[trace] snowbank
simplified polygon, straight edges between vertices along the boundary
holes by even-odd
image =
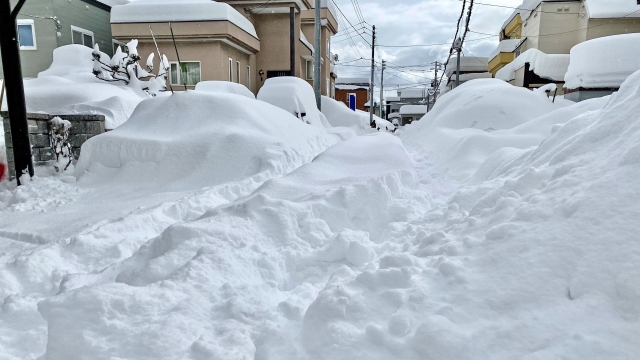
[[[195,88],[196,91],[203,91],[213,93],[218,93],[235,94],[244,96],[255,100],[255,97],[251,91],[244,85],[227,81],[204,81],[198,83]]]
[[[332,335],[325,331],[334,319],[335,309],[314,303],[332,272],[366,268],[386,246],[381,241],[387,224],[397,218],[411,219],[429,206],[428,198],[415,192],[416,181],[413,163],[397,138],[387,134],[374,134],[339,143],[322,154],[309,164],[280,179],[271,180],[246,199],[204,214],[200,219],[173,226],[145,244],[129,259],[109,266],[109,282],[64,291],[39,303],[38,309],[48,323],[47,358],[51,360],[102,357],[148,359],[169,358],[218,359],[326,359],[335,350],[323,356],[315,354],[343,332]],[[387,286],[398,276],[394,272],[381,279],[370,278],[366,284]],[[402,205],[414,206],[417,210],[395,213]],[[354,332],[364,334],[365,328],[353,327]],[[342,342],[336,342],[331,348],[342,347]]]
[[[111,23],[142,23],[208,21],[229,21],[256,38],[257,36],[254,26],[250,21],[228,4],[207,0],[137,0],[125,5],[115,6],[111,9]]]
[[[137,107],[130,120],[115,130],[90,139],[83,145],[81,156],[76,166],[76,175],[81,179],[126,183],[132,186],[147,187],[151,185],[173,191],[199,188],[268,174],[283,174],[302,159],[311,158],[335,142],[326,132],[304,124],[282,110],[263,102],[256,102],[243,96],[232,94],[218,94],[196,91],[176,93],[171,96],[146,100]]]
[[[480,79],[467,82],[440,97],[431,111],[419,121],[405,127],[399,134],[407,147],[420,152],[425,152],[442,167],[451,171],[451,175],[458,179],[468,179],[493,152],[505,146],[525,147],[537,145],[541,138],[535,137],[538,142],[522,141],[500,135],[492,135],[493,132],[515,128],[541,116],[567,105],[555,104],[548,99],[526,89],[516,87],[496,79]],[[550,124],[547,128],[541,127],[533,130],[548,134],[551,128]]]
[[[589,88],[617,88],[634,72],[640,70],[640,49],[636,46],[640,41],[640,34],[633,33],[599,38],[580,43],[571,49],[571,62],[565,77],[565,85],[566,89]]]
[[[496,77],[507,82],[515,79],[515,71],[525,66],[526,62],[530,64],[530,70],[542,78],[554,81],[563,81],[569,67],[570,56],[565,54],[546,54],[536,49],[529,49],[516,58],[497,72]]]
[[[369,126],[369,121],[361,114],[351,110],[343,103],[322,95],[322,112],[331,126],[338,127],[348,127],[358,131],[365,129]]]
[[[93,66],[92,59],[92,49],[81,45],[69,45],[56,48],[53,52],[53,61],[49,69],[40,73],[37,78],[25,80],[24,85],[27,108],[28,112],[43,112],[51,114],[69,114],[84,113],[105,115],[106,120],[105,124],[107,129],[114,129],[127,120],[139,102],[148,97],[144,92],[138,91],[124,84],[110,83],[97,79],[92,73]],[[102,52],[103,62],[109,63],[109,57]],[[6,110],[6,96],[2,107]]]
[[[325,128],[330,126],[325,117],[317,108],[314,91],[310,84],[300,78],[294,77],[275,77],[267,80],[257,95],[257,99],[269,103],[287,111],[287,112],[316,127]],[[307,115],[302,116],[303,113]]]

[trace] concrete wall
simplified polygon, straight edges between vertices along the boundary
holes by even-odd
[[[602,37],[620,34],[632,33],[636,33],[640,32],[640,19],[616,19],[612,21],[612,19],[590,19],[588,23],[588,27],[586,36],[586,40],[589,40]]]

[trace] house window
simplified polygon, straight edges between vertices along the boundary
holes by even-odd
[[[314,74],[314,68],[313,61],[309,60],[307,60],[306,65],[306,79],[309,80],[313,80]]]
[[[228,72],[229,78],[229,82],[233,82],[233,59],[231,58],[229,58],[229,70],[228,68],[229,74]]]
[[[118,48],[124,53],[126,53],[128,50],[125,43],[118,41],[114,39],[113,41],[112,39],[113,51],[114,55],[116,53]]]
[[[251,71],[250,66],[247,66],[247,86],[250,90],[251,88]]]
[[[330,58],[330,39],[327,40],[326,53],[326,57],[329,58]]]
[[[37,50],[34,23],[34,21],[29,19],[18,19],[17,22],[18,37],[20,48],[20,50]]]
[[[201,81],[201,63],[198,61],[194,62],[182,62],[182,71],[178,71],[180,64],[176,62],[170,62],[170,80],[172,85],[181,85],[194,86]]]
[[[238,60],[236,63],[236,82],[239,83],[241,82],[241,76],[240,63]]]
[[[329,78],[326,78],[326,96],[329,97],[330,95],[330,82]]]
[[[72,37],[72,43],[75,44],[83,45],[88,47],[93,48],[94,44],[94,35],[91,31],[77,27],[72,25],[71,27]]]

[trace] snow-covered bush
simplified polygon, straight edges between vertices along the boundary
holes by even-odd
[[[134,39],[126,44],[128,53],[123,53],[119,47],[114,55],[111,59],[109,65],[102,60],[102,55],[96,42],[92,53],[93,59],[93,74],[99,79],[110,82],[123,82],[127,85],[144,91],[151,96],[156,96],[158,92],[166,90],[166,85],[169,67],[169,63],[165,55],[161,55],[160,68],[157,75],[150,73],[154,67],[153,62],[155,54],[152,52],[148,57],[146,63],[147,70],[143,69],[139,63],[140,57],[137,51],[138,40]]]
[[[60,172],[61,167],[64,172],[70,166],[73,160],[73,155],[71,151],[71,146],[68,139],[69,137],[69,131],[71,127],[71,123],[58,117],[55,117],[49,121],[50,125],[49,138],[51,146],[56,158],[56,162],[54,166],[56,172]]]

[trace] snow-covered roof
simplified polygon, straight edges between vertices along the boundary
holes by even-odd
[[[257,38],[257,34],[253,25],[250,21],[228,4],[207,0],[138,0],[124,5],[114,6],[111,11],[111,23],[137,23],[160,22],[178,22],[201,21],[228,21],[234,24],[251,35]]]
[[[368,90],[370,86],[366,85],[361,85],[363,86],[355,85],[346,85],[336,84],[335,87],[338,90]]]
[[[311,51],[312,55],[316,52],[315,51],[313,45],[308,41],[306,37],[302,31],[300,31],[300,41]]]
[[[423,105],[403,105],[400,109],[399,113],[402,115],[427,114],[427,106]]]
[[[501,29],[504,29],[519,13],[523,22],[530,16],[532,11],[537,8],[540,3],[545,2],[557,2],[576,1],[580,0],[524,0],[521,5],[516,8],[503,24]],[[609,1],[618,2],[622,0],[592,0],[595,1]]]
[[[424,98],[425,96],[425,90],[423,89],[411,88],[409,89],[404,89],[400,91],[400,97],[403,98]]]
[[[616,18],[623,17],[636,18],[640,17],[640,4],[638,4],[636,0],[585,0],[586,7],[590,18]]]
[[[569,65],[569,54],[547,54],[535,49],[529,49],[523,53],[497,72],[496,78],[506,81],[515,80],[515,71],[523,67],[526,63],[530,63],[530,70],[542,78],[554,81],[563,81]]]
[[[633,33],[599,38],[580,43],[572,48],[570,56],[571,61],[565,76],[565,85],[566,89],[587,88],[617,88],[632,74],[640,69],[640,48],[636,45],[640,44],[640,33]]]
[[[363,85],[368,87],[370,82],[370,79],[365,77],[340,77],[336,79],[336,84],[351,85]]]
[[[488,59],[492,59],[499,55],[501,53],[508,53],[513,52],[518,45],[519,45],[522,40],[520,39],[508,39],[500,41],[500,42],[495,50],[489,55]]]
[[[389,96],[391,97],[387,97],[384,99],[388,102],[397,102],[401,101],[400,97],[394,96]]]
[[[465,56],[460,58],[460,72],[484,72],[488,70],[488,58],[486,57]],[[451,77],[455,73],[457,65],[457,61],[454,59],[452,59],[445,70],[446,77]]]

